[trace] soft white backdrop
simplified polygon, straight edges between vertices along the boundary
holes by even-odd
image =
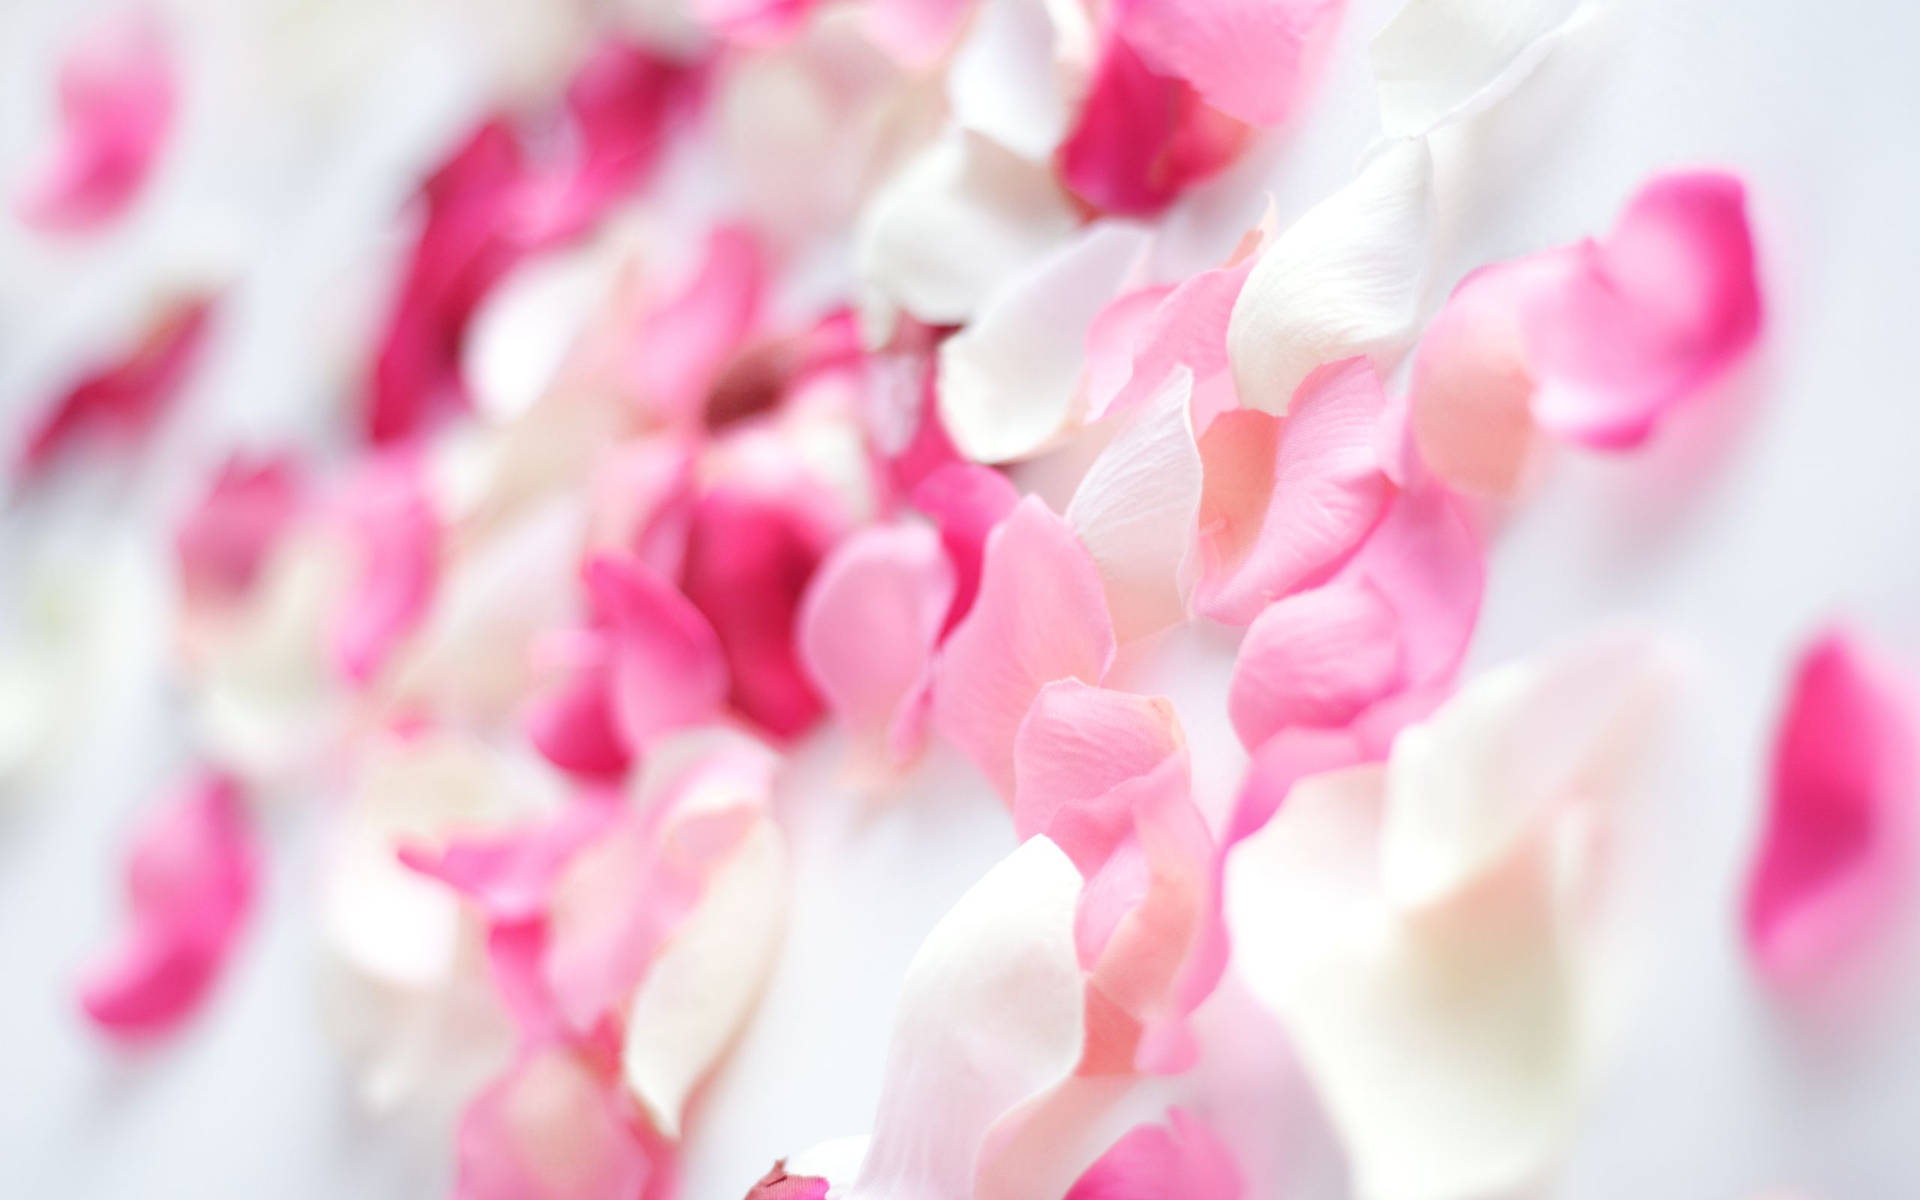
[[[1920,72],[1912,67],[1920,10],[1894,1],[1617,0],[1506,102],[1441,145],[1445,284],[1475,264],[1600,232],[1640,179],[1666,166],[1720,163],[1748,177],[1770,320],[1758,360],[1633,460],[1564,459],[1499,540],[1475,663],[1529,653],[1601,620],[1639,616],[1694,640],[1704,669],[1683,722],[1682,787],[1665,798],[1670,845],[1648,993],[1554,1195],[1731,1199],[1782,1184],[1836,1200],[1912,1195],[1920,1160],[1920,939],[1900,930],[1874,994],[1807,1012],[1773,1004],[1746,974],[1734,930],[1738,877],[1753,834],[1766,733],[1790,649],[1824,615],[1847,612],[1920,663],[1920,419],[1910,395],[1920,261]],[[69,1000],[74,971],[117,921],[117,846],[130,818],[187,759],[165,672],[164,523],[224,445],[317,435],[398,235],[392,217],[418,172],[471,109],[506,34],[493,22],[454,35],[445,3],[341,4],[192,0],[244,25],[297,9],[306,24],[236,72],[218,38],[196,39],[189,76],[188,121],[134,220],[97,243],[52,248],[0,215],[0,413],[7,438],[88,347],[108,340],[149,300],[151,280],[210,270],[236,280],[223,351],[195,385],[188,413],[134,472],[83,471],[46,502],[0,510],[5,638],[23,636],[26,562],[56,563],[54,609],[107,634],[71,671],[81,715],[51,761],[0,803],[0,1196],[89,1198],[427,1196],[443,1192],[451,1146],[432,1122],[374,1122],[358,1112],[315,1013],[309,812],[273,813],[268,894],[236,963],[204,1014],[165,1048],[125,1057],[90,1036]],[[828,746],[811,755],[789,802],[800,870],[790,940],[769,996],[696,1120],[687,1195],[731,1200],[779,1154],[868,1126],[900,970],[933,920],[1012,840],[995,802],[954,765],[934,762],[891,809],[867,813],[832,788]],[[1355,0],[1317,95],[1278,148],[1268,181],[1283,221],[1344,179],[1375,126],[1363,44],[1397,0]],[[63,0],[12,0],[0,9],[0,186],[10,190],[48,133],[51,62],[92,6]],[[1174,693],[1199,746],[1225,747],[1223,639],[1198,632],[1175,640],[1149,679]],[[1329,1195],[1326,1148],[1314,1133],[1283,1142],[1300,1197]]]

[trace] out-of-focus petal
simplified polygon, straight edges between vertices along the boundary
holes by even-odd
[[[1063,74],[1056,63],[1054,23],[1046,5],[1025,0],[983,0],[945,75],[948,100],[956,124],[1034,162],[1047,162],[1066,131],[1070,115]]]
[[[1248,124],[1271,125],[1283,121],[1294,108],[1314,54],[1335,29],[1345,0],[1128,0],[1118,6],[1119,32],[1156,71],[1186,80],[1213,107]]]
[[[943,423],[960,454],[976,462],[1002,462],[1025,458],[1045,450],[1085,418],[1085,397],[1082,385],[1087,334],[1102,311],[1117,294],[1147,247],[1150,234],[1140,227],[1099,222],[1057,250],[1029,265],[986,299],[969,325],[939,346],[939,409]]]
[[[1556,37],[1581,7],[1582,0],[1406,0],[1397,15],[1371,40],[1370,51],[1384,127],[1390,136],[1419,136],[1451,120],[1492,103],[1522,79],[1550,49]]]
[[[865,9],[866,25],[870,36],[911,69],[929,66],[940,57],[974,6],[968,0],[868,0]]]
[[[278,540],[300,512],[304,486],[297,463],[288,455],[235,456],[222,463],[207,491],[182,520],[175,534],[174,547],[182,589],[189,607],[220,607],[246,596],[260,576]]]
[[[1073,925],[1081,878],[1067,857],[1046,838],[1032,838],[986,874],[936,925],[911,963],[904,980],[873,1135],[859,1173],[846,1190],[847,1200],[890,1200],[902,1196],[971,1196],[978,1157],[996,1122],[1016,1106],[1070,1076],[1081,1056],[1084,1031],[1082,977],[1074,946]]]
[[[993,530],[1021,500],[1019,492],[1003,473],[990,467],[961,463],[939,468],[919,483],[912,493],[912,505],[933,520],[940,530],[941,540],[955,571],[954,595],[944,625],[949,631],[971,608],[979,588],[986,540]]]
[[[94,228],[119,216],[139,193],[164,143],[174,117],[177,89],[169,47],[151,12],[135,11],[119,14],[87,32],[65,53],[57,79],[62,141],[38,169],[19,198],[18,213],[24,221],[41,229],[67,231]]]
[[[855,270],[861,281],[881,299],[932,325],[967,321],[987,297],[1067,241],[1080,219],[1047,165],[1029,162],[977,135],[952,128],[907,163],[869,202],[855,227]]]
[[[1190,408],[1193,383],[1192,371],[1179,366],[1168,376],[1159,391],[1095,460],[1082,480],[1064,513],[1100,570],[1116,635],[1122,642],[1156,632],[1184,618],[1193,574],[1192,556],[1203,485],[1202,459],[1195,439]]]
[[[1825,630],[1801,652],[1773,744],[1766,826],[1746,884],[1745,927],[1748,946],[1761,968],[1778,983],[1797,984],[1834,968],[1884,921],[1909,868],[1915,802],[1920,795],[1916,745],[1917,713],[1907,685],[1871,647],[1843,627]]]
[[[102,436],[125,447],[137,446],[172,406],[187,382],[211,332],[215,301],[209,295],[188,295],[172,299],[141,329],[137,341],[120,355],[82,374],[30,425],[17,462],[21,480],[32,480],[75,441],[88,436]]]
[[[334,630],[335,655],[346,678],[364,685],[381,669],[400,641],[414,630],[429,606],[438,577],[442,532],[418,457],[403,454],[369,463],[344,496],[344,522],[358,555],[358,575]]]
[[[604,556],[587,564],[586,581],[593,607],[611,633],[609,686],[616,725],[631,752],[638,753],[664,732],[701,722],[717,712],[728,690],[728,672],[721,644],[712,627],[690,602],[656,574],[630,560]]]
[[[832,713],[847,728],[862,753],[880,764],[900,765],[916,755],[924,739],[927,693],[933,656],[953,598],[955,573],[936,532],[924,524],[869,528],[846,540],[827,557],[814,577],[800,611],[797,638],[801,662]]]
[[[1177,1107],[1169,1112],[1167,1125],[1144,1124],[1127,1133],[1085,1171],[1063,1200],[1240,1200],[1244,1190],[1241,1175],[1228,1148],[1201,1121]]]
[[[1161,212],[1191,185],[1225,168],[1236,158],[1252,133],[1248,126],[1208,105],[1186,80],[1154,70],[1143,58],[1144,51],[1117,34],[1108,36],[1073,125],[1058,151],[1060,176],[1076,196],[1098,210],[1117,215],[1147,217]]]
[[[258,868],[257,852],[239,788],[230,778],[212,774],[195,782],[148,815],[134,835],[126,865],[126,887],[131,926],[113,950],[90,969],[80,988],[80,1006],[97,1026],[116,1037],[135,1038],[163,1033],[180,1023],[201,1002],[226,960],[253,904]]]
[[[1397,615],[1377,589],[1363,580],[1340,581],[1285,597],[1268,606],[1248,628],[1237,656],[1229,697],[1229,712],[1242,743],[1254,749],[1285,727],[1336,728],[1347,726],[1367,707],[1392,691],[1404,677]]]
[[[1097,567],[1068,524],[1048,510],[1042,500],[1028,496],[987,540],[980,592],[972,609],[947,638],[935,667],[933,709],[935,726],[976,762],[1004,797],[1012,794],[1014,782],[1013,741],[1033,699],[1048,682],[1071,678],[1097,683],[1111,663],[1116,645]]]
[[[1394,492],[1380,464],[1376,430],[1385,402],[1372,366],[1358,359],[1317,373],[1304,387],[1298,409],[1282,419],[1249,409],[1222,413],[1199,441],[1205,479],[1200,515],[1196,609],[1210,618],[1237,624],[1250,623],[1272,600],[1327,578],[1361,545],[1380,518]]]
[[[1420,317],[1429,274],[1434,217],[1431,190],[1432,164],[1424,139],[1388,142],[1368,155],[1352,181],[1308,211],[1268,245],[1255,264],[1233,308],[1227,335],[1228,354],[1241,403],[1271,413],[1286,413],[1301,383],[1319,368],[1358,355],[1369,356],[1382,371],[1392,366],[1411,339]]]
[[[701,261],[692,277],[678,294],[646,317],[635,334],[632,350],[636,381],[670,420],[698,421],[710,392],[728,361],[748,337],[760,317],[767,272],[761,247],[751,231],[738,225],[721,225],[708,232]]]

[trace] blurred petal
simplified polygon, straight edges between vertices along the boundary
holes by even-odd
[[[970,610],[979,588],[985,546],[989,535],[1018,503],[1021,495],[1003,473],[990,467],[963,463],[940,468],[922,480],[912,493],[913,506],[933,520],[940,530],[941,541],[954,568],[955,580],[953,599],[946,618],[946,629],[950,629]]]
[[[955,572],[935,530],[922,524],[872,527],[847,539],[824,560],[800,609],[797,638],[801,660],[826,704],[866,754],[883,764],[901,765],[917,754],[923,741],[928,686],[934,654],[953,597]]]
[[[944,916],[915,955],[904,980],[872,1140],[846,1200],[891,1200],[903,1196],[970,1196],[978,1157],[995,1123],[1014,1107],[1070,1076],[1081,1055],[1083,1034],[1083,984],[1073,940],[1074,909],[1082,881],[1060,848],[1044,838],[1033,838],[991,870]]]
[[[684,422],[700,419],[709,395],[727,363],[752,332],[760,317],[768,270],[761,247],[751,231],[740,225],[721,225],[708,232],[700,264],[679,293],[645,318],[635,335],[632,349],[638,382],[669,419]]]
[[[1397,616],[1377,589],[1365,581],[1340,581],[1282,598],[1267,607],[1248,628],[1236,658],[1228,708],[1242,744],[1254,749],[1285,727],[1341,728],[1394,689],[1404,677]]]
[[[1311,209],[1268,245],[1256,262],[1234,306],[1227,334],[1228,354],[1242,404],[1271,413],[1286,413],[1299,386],[1318,368],[1363,354],[1383,371],[1390,368],[1413,337],[1428,280],[1434,219],[1431,191],[1432,160],[1423,140],[1390,141],[1369,154],[1352,181]]]
[[[1781,984],[1801,983],[1831,971],[1887,918],[1908,873],[1913,810],[1920,783],[1916,776],[1916,711],[1907,685],[1872,647],[1842,627],[1824,630],[1801,652],[1773,744],[1766,825],[1746,883],[1745,926],[1748,947],[1765,973]]]
[[[1239,1200],[1243,1193],[1242,1179],[1228,1148],[1197,1119],[1177,1108],[1170,1111],[1168,1125],[1151,1124],[1138,1126],[1119,1140],[1092,1165],[1067,1193],[1064,1200]]]
[[[1581,0],[1405,0],[1398,14],[1372,39],[1370,50],[1383,121],[1389,136],[1419,136],[1446,122],[1490,104],[1517,84],[1550,49],[1555,37],[1581,8]]]
[[[223,462],[205,493],[181,522],[173,539],[179,575],[188,606],[219,606],[244,598],[259,578],[281,534],[290,526],[302,506],[303,482],[298,465],[288,454],[252,457],[237,454]]]
[[[18,200],[21,220],[44,230],[72,231],[94,228],[122,214],[146,180],[171,127],[176,106],[177,88],[173,63],[166,40],[151,12],[135,10],[121,13],[87,31],[67,52],[59,66],[58,93],[62,140],[51,157],[39,167]]]
[[[1028,457],[1046,449],[1084,419],[1083,375],[1087,334],[1100,314],[1119,291],[1146,248],[1150,234],[1135,226],[1098,222],[1054,252],[1030,264],[984,300],[970,324],[940,345],[938,381],[940,416],[959,453],[976,462],[1004,462]]]
[[[1249,124],[1270,125],[1283,121],[1294,109],[1313,53],[1332,33],[1345,6],[1342,0],[1132,0],[1119,6],[1120,32],[1157,71],[1186,80],[1212,107]]]
[[[946,73],[947,96],[956,124],[1034,162],[1047,162],[1067,129],[1070,115],[1061,73],[1056,64],[1054,26],[1046,5],[1025,0],[983,0]]]
[[[347,490],[344,518],[358,553],[358,576],[334,630],[334,649],[342,671],[348,679],[364,685],[382,668],[400,641],[412,632],[427,611],[438,578],[442,531],[429,494],[421,460],[408,454],[369,462]]]
[[[97,1026],[116,1037],[133,1038],[164,1033],[186,1018],[202,1000],[227,959],[253,905],[259,858],[238,786],[226,776],[210,775],[197,781],[147,815],[135,833],[126,864],[126,887],[131,926],[115,948],[90,968],[80,990],[80,1006]]]
[[[1072,677],[1091,683],[1103,678],[1116,647],[1097,567],[1065,521],[1051,513],[1040,499],[1028,497],[1001,523],[987,541],[980,592],[972,609],[946,639],[935,667],[933,705],[935,726],[976,762],[1004,797],[1014,790],[1014,738],[1034,698],[1047,683]]]
[[[600,557],[587,564],[586,581],[595,611],[605,622],[611,636],[609,654],[611,701],[616,726],[631,753],[638,753],[663,733],[707,720],[720,709],[728,688],[727,667],[717,635],[698,610],[667,582],[639,564],[620,558]]]
[[[1118,437],[1103,450],[1082,479],[1064,514],[1099,567],[1117,637],[1123,642],[1158,631],[1186,617],[1191,560],[1202,493],[1202,460],[1195,440],[1190,409],[1193,374],[1178,366]]]

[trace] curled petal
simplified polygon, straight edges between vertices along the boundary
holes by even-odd
[[[19,200],[18,211],[23,220],[45,230],[82,230],[99,226],[124,212],[149,175],[173,121],[177,96],[174,68],[165,39],[150,13],[132,11],[90,31],[68,51],[59,67],[58,92],[62,139],[53,156],[42,165]]]
[[[1511,89],[1542,59],[1581,7],[1581,0],[1407,0],[1392,21],[1372,39],[1370,50],[1383,122],[1390,136],[1416,136],[1492,103]]]
[[[1214,387],[1228,369],[1226,332],[1232,310],[1255,260],[1251,256],[1233,264],[1199,273],[1169,291],[1152,290],[1128,294],[1111,304],[1089,335],[1090,419],[1144,402],[1175,367],[1185,366],[1192,372],[1196,391],[1225,391],[1229,402],[1209,404],[1206,414],[1235,406],[1230,381]],[[1128,318],[1121,306],[1138,304],[1143,297],[1152,309]],[[1196,428],[1209,423],[1196,416]],[[1104,377],[1093,374],[1104,367]]]
[[[1333,31],[1345,5],[1342,0],[1131,0],[1118,6],[1121,35],[1158,71],[1186,80],[1213,108],[1252,125],[1274,125],[1284,120],[1294,108],[1313,55]]]
[[[1147,1124],[1132,1129],[1101,1156],[1067,1192],[1064,1200],[1241,1200],[1244,1182],[1229,1150],[1201,1121],[1177,1107],[1169,1112],[1167,1125]]]
[[[1116,646],[1096,565],[1068,525],[1035,497],[1023,500],[987,540],[980,592],[972,609],[947,638],[935,667],[933,707],[935,726],[972,757],[1004,796],[1014,791],[1014,738],[1035,696],[1047,683],[1073,677],[1088,683],[1103,678]]]
[[[610,632],[609,684],[615,724],[630,753],[638,753],[663,733],[705,720],[719,710],[728,688],[727,666],[718,637],[700,612],[662,578],[631,560],[603,556],[587,564],[586,580],[593,607]]]
[[[1148,233],[1139,227],[1099,222],[1053,253],[1037,261],[986,299],[971,324],[939,346],[939,414],[959,453],[975,462],[1003,462],[1029,457],[1049,447],[1084,418],[1082,382],[1086,337],[1096,319],[1119,291],[1147,245]]]
[[[1411,339],[1420,316],[1429,273],[1434,219],[1431,191],[1432,161],[1424,139],[1390,141],[1369,155],[1352,181],[1307,212],[1269,244],[1257,260],[1233,308],[1227,335],[1228,354],[1241,403],[1271,413],[1286,413],[1302,383],[1318,369],[1361,354],[1384,370],[1393,364]]]
[[[874,1132],[857,1176],[846,1190],[847,1200],[890,1200],[902,1196],[969,1196],[983,1145],[999,1120],[1016,1106],[1069,1077],[1080,1057],[1084,1032],[1081,971],[1074,951],[1073,922],[1081,878],[1067,857],[1046,838],[1033,838],[988,872],[936,925],[908,967],[889,1053]]]
[[[1194,435],[1191,408],[1193,374],[1183,366],[1170,373],[1160,390],[1092,464],[1064,513],[1100,570],[1117,638],[1126,641],[1158,631],[1186,617],[1191,560],[1203,488],[1203,463]]]
[[[1381,517],[1393,492],[1381,466],[1375,432],[1384,404],[1377,376],[1363,359],[1318,372],[1304,388],[1298,409],[1281,420],[1250,409],[1221,414],[1199,441],[1206,476],[1199,517],[1197,610],[1217,620],[1240,624],[1251,622],[1270,601],[1325,579],[1355,552]]]
[[[1229,696],[1229,712],[1243,744],[1253,749],[1287,727],[1343,728],[1399,684],[1404,676],[1397,615],[1377,589],[1363,581],[1337,582],[1275,601],[1250,625],[1237,657]]]
[[[1885,919],[1907,872],[1913,809],[1920,785],[1916,772],[1916,711],[1906,685],[1869,646],[1843,628],[1826,630],[1801,653],[1774,740],[1766,825],[1746,883],[1745,924],[1748,947],[1764,971],[1780,983],[1808,980],[1835,966]]]
[[[80,992],[80,1005],[94,1024],[115,1037],[134,1038],[165,1033],[187,1017],[204,997],[228,957],[253,903],[258,867],[256,849],[238,786],[229,777],[205,776],[150,814],[135,834],[126,864],[126,887],[131,926],[117,946],[89,970]]]
[[[912,492],[913,506],[933,520],[940,530],[941,540],[955,571],[954,595],[946,618],[945,629],[950,630],[970,610],[979,588],[986,541],[994,528],[1011,513],[1020,500],[1019,492],[1001,471],[975,464],[957,463],[938,469],[921,481]]]
[[[827,705],[867,753],[886,763],[902,764],[917,754],[924,737],[925,706],[933,656],[953,598],[955,572],[935,531],[921,524],[870,528],[846,540],[824,560],[801,607],[797,638],[802,663]]]
[[[1044,834],[1063,849],[1083,873],[1091,874],[1132,832],[1134,817],[1121,785],[1152,773],[1168,760],[1185,755],[1184,741],[1169,701],[1100,688],[1074,680],[1060,680],[1041,688],[1019,730],[1015,745],[1015,787],[1013,812],[1016,831],[1022,838]]]

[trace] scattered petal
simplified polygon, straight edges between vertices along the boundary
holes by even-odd
[[[1274,125],[1292,113],[1314,58],[1336,27],[1346,0],[1131,0],[1118,6],[1120,33],[1156,71],[1186,80],[1212,107],[1251,125]]]
[[[1169,1112],[1167,1125],[1151,1124],[1138,1126],[1119,1140],[1084,1173],[1063,1200],[1239,1200],[1243,1193],[1242,1179],[1228,1148],[1197,1119],[1177,1107]]]
[[[1513,88],[1545,55],[1582,7],[1582,0],[1406,0],[1394,18],[1371,42],[1370,50],[1383,121],[1389,136],[1420,136],[1445,123],[1488,106]]]

